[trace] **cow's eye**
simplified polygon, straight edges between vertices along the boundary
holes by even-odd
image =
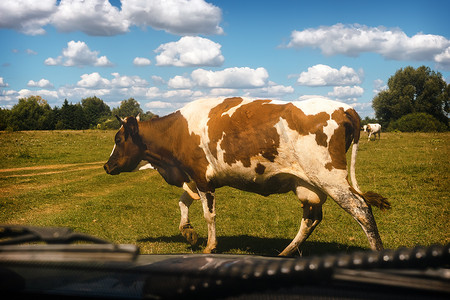
[[[118,137],[115,141],[116,144],[120,144],[121,143],[121,139],[119,138]]]

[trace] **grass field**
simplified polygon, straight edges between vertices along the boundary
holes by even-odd
[[[102,165],[108,158],[113,146],[114,131],[35,131],[31,132],[0,132],[0,223],[25,224],[40,226],[65,226],[118,243],[138,244],[142,253],[200,253],[206,244],[207,229],[202,214],[200,202],[191,206],[190,218],[200,237],[199,246],[192,248],[186,243],[178,231],[179,216],[178,199],[182,192],[180,188],[170,186],[153,170],[109,176],[104,172]],[[393,209],[385,212],[373,209],[385,248],[411,247],[417,245],[445,244],[450,242],[449,189],[450,133],[384,133],[381,140],[368,142],[364,133],[360,144],[357,163],[357,178],[362,191],[373,190],[389,198]],[[230,253],[278,255],[297,233],[301,214],[300,204],[293,194],[274,195],[265,197],[229,188],[217,189],[217,221],[218,253]],[[324,219],[302,248],[303,255],[322,254],[328,252],[350,251],[368,248],[368,241],[358,224],[330,198],[324,206]]]

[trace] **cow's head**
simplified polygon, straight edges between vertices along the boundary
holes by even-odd
[[[124,172],[131,172],[136,168],[143,158],[146,148],[139,134],[139,129],[138,124],[139,118],[129,117],[122,119],[116,116],[122,125],[121,127],[115,136],[115,144],[113,150],[109,159],[104,166],[105,171],[109,174],[114,175]]]

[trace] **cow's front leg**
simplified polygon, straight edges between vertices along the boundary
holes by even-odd
[[[180,198],[179,203],[180,210],[181,214],[181,218],[179,228],[181,232],[181,233],[187,240],[191,245],[195,245],[196,244],[198,240],[198,236],[193,227],[190,223],[188,214],[189,212],[189,208],[192,203],[194,199],[189,196],[188,192],[184,192]]]
[[[214,192],[208,191],[210,192],[203,192],[199,191],[200,198],[202,202],[203,210],[205,219],[207,223],[208,229],[208,238],[207,245],[203,252],[205,253],[209,253],[213,252],[216,248],[217,243],[216,239],[215,220],[216,213],[215,212],[215,197]]]

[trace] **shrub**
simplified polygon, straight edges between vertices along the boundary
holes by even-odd
[[[426,113],[421,112],[419,113],[412,113],[404,116],[394,122],[390,123],[389,130],[398,130],[402,132],[442,132],[448,130],[447,126],[443,123],[439,121],[431,115]]]

